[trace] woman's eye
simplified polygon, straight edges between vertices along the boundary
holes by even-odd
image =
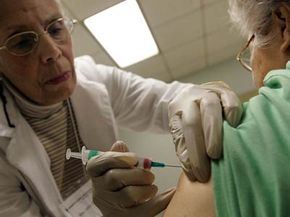
[[[54,23],[48,30],[48,34],[49,32],[50,36],[55,37],[61,36],[65,29],[65,26],[63,22],[58,22]]]
[[[63,34],[61,33],[65,30],[64,29],[59,27],[55,27],[50,29],[49,30],[49,34],[53,37],[57,36],[61,34]]]
[[[31,48],[34,44],[35,42],[36,41],[31,38],[24,38],[22,39],[16,39],[9,44],[9,47],[15,49],[24,49]]]
[[[53,36],[56,35],[60,34],[63,29],[59,28],[53,28],[55,29],[50,29],[49,34]]]

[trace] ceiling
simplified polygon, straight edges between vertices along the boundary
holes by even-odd
[[[207,67],[234,57],[241,46],[243,41],[237,32],[232,27],[229,22],[227,11],[227,0],[137,0],[143,12],[154,37],[160,50],[160,54],[126,68],[124,69],[143,76],[157,78],[167,82],[180,79]],[[92,15],[116,4],[123,0],[63,0],[64,5],[68,15],[80,21],[76,26],[73,36],[75,55],[78,56],[87,54],[92,56],[96,62],[109,65],[116,65],[101,46],[95,40],[84,26],[82,22],[84,19]]]

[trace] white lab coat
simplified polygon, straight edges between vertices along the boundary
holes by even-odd
[[[126,127],[136,130],[148,130],[156,132],[168,131],[168,121],[167,106],[169,101],[186,85],[175,82],[168,84],[151,79],[144,79],[130,73],[123,73],[120,69],[95,64],[88,55],[75,60],[78,81],[76,88],[71,98],[81,137],[88,148],[106,150],[117,140],[117,124]],[[16,216],[27,217],[33,217],[45,215],[58,217],[69,216],[60,206],[62,199],[50,170],[50,160],[43,146],[32,129],[19,112],[8,92],[4,88],[4,94],[8,100],[7,109],[11,122],[17,127],[13,128],[8,127],[1,100],[0,109],[0,217],[12,217]]]

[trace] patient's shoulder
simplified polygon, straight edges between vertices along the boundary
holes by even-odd
[[[165,212],[164,217],[192,217],[196,216],[201,217],[214,217],[215,215],[214,199],[212,183],[211,179],[208,183],[190,182],[185,175],[182,173],[179,180],[176,192],[173,198]]]

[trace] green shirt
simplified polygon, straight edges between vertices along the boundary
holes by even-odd
[[[235,129],[225,122],[224,125],[224,145],[223,158],[212,163],[212,170],[214,185],[216,212],[218,217],[290,217],[290,60],[286,70],[276,70],[268,73],[264,80],[264,87],[260,88],[259,95],[251,99],[248,103],[244,104],[244,114],[241,124]]]

